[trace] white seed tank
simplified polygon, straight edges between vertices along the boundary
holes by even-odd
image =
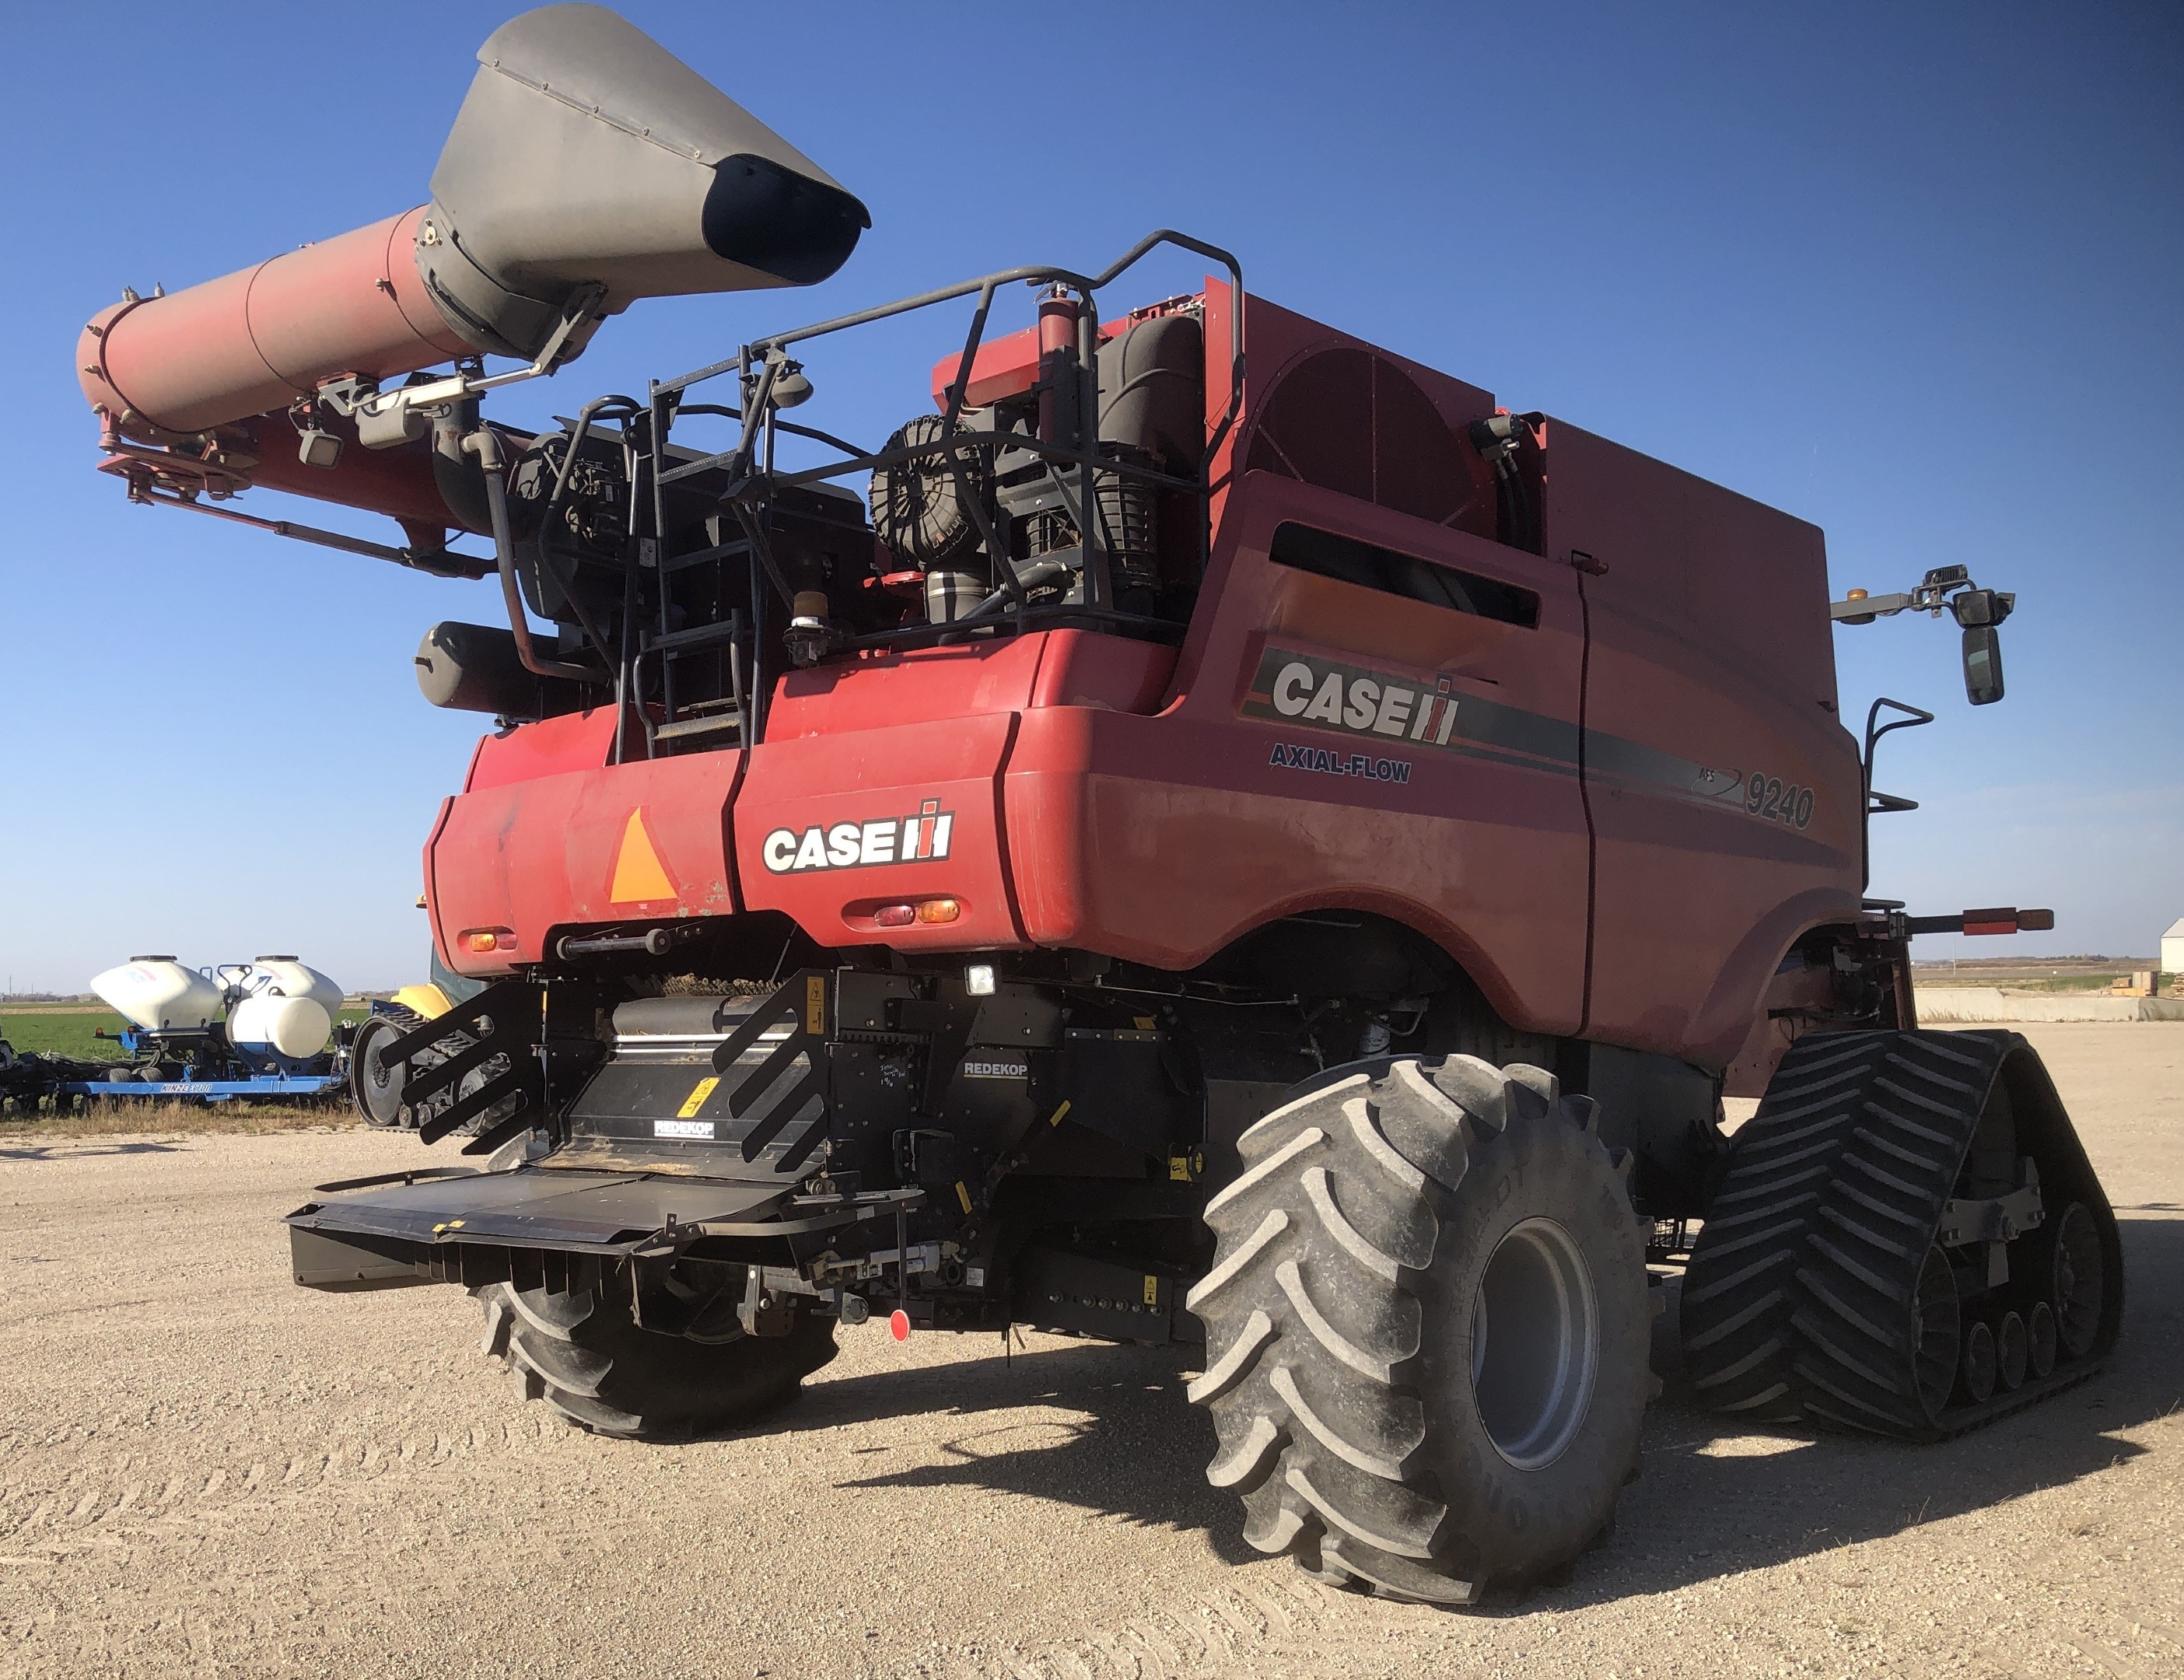
[[[266,989],[292,999],[308,997],[317,1002],[331,1018],[338,1015],[345,999],[343,988],[331,978],[289,955],[261,955],[254,960],[243,983],[253,994]]]
[[[325,1048],[345,996],[340,986],[328,976],[287,954],[259,955],[232,983],[237,995],[229,1010],[226,1032],[230,1043],[246,1053],[298,1060],[315,1055]]]
[[[288,997],[270,990],[242,999],[230,1010],[226,1032],[231,1044],[247,1053],[298,1060],[311,1057],[324,1049],[331,1035],[332,1017],[314,996]]]
[[[206,976],[183,966],[171,956],[137,956],[92,978],[90,987],[99,997],[134,1025],[149,1030],[203,1027],[220,1016],[224,1001],[223,987]]]

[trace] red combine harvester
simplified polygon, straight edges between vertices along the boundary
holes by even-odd
[[[1190,1392],[1218,1430],[1210,1480],[1241,1497],[1249,1541],[1331,1578],[1446,1603],[1552,1575],[1602,1533],[1636,1460],[1658,1287],[1681,1266],[1681,1332],[1698,1397],[1752,1420],[1811,1420],[1921,1440],[1947,1437],[2089,1374],[2114,1341],[2124,1287],[2114,1217],[2037,1056],[2013,1033],[1918,1030],[1906,956],[1911,934],[2052,926],[2042,911],[1921,917],[1865,896],[1864,841],[1876,740],[1925,714],[1877,702],[1860,743],[1839,720],[1821,532],[1797,520],[1255,298],[1226,252],[1164,231],[1097,274],[1025,267],[773,337],[535,436],[481,420],[482,394],[566,363],[602,319],[641,297],[811,283],[847,260],[866,213],[818,168],[610,12],[570,4],[522,15],[493,36],[421,210],[170,297],[128,300],[92,322],[80,357],[113,472],[141,499],[233,518],[236,493],[270,487],[395,516],[404,546],[248,521],[433,572],[500,579],[507,623],[434,626],[416,660],[428,698],[496,719],[424,849],[437,952],[482,992],[372,1051],[380,1096],[489,1162],[323,1188],[291,1218],[296,1281],[330,1290],[459,1282],[528,1394],[603,1433],[671,1436],[755,1417],[833,1356],[837,1323],[989,1331],[1014,1323],[1140,1343],[1205,1343]],[[916,414],[875,450],[789,418],[812,392],[804,346],[963,299]],[[1906,595],[1839,603],[1838,620],[1946,607],[1962,623],[1973,701],[2000,696],[1995,631],[2011,600],[1943,570]],[[1196,294],[1108,310],[1110,287],[1159,246],[1199,253],[1220,271]],[[1034,324],[989,337],[994,305],[1030,285]],[[1730,1139],[1724,1097],[1764,1097]]]

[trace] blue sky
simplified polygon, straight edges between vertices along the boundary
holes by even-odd
[[[1827,530],[1836,587],[1902,588],[1930,565],[1958,562],[2020,599],[2005,637],[2009,698],[1975,713],[1963,704],[1951,626],[1905,618],[1837,633],[1847,713],[1879,692],[1925,704],[1942,721],[1892,740],[1881,784],[1926,806],[1877,825],[1875,888],[1926,910],[2009,902],[2054,905],[2057,932],[1969,949],[2148,954],[2184,904],[2184,757],[2176,726],[2184,520],[2184,25],[2170,6],[1534,7],[1245,5],[1078,7],[627,4],[632,19],[783,131],[869,203],[875,225],[840,276],[811,292],[651,303],[612,322],[569,373],[495,404],[517,424],[727,354],[742,337],[1027,259],[1096,265],[1155,225],[1179,225],[1237,250],[1253,290],[1796,513]],[[416,852],[439,798],[459,784],[476,726],[419,698],[409,659],[431,621],[495,616],[483,592],[182,515],[132,508],[100,476],[70,355],[82,320],[125,285],[188,285],[418,203],[481,41],[511,8],[385,0],[370,7],[110,5],[94,32],[64,8],[12,20],[4,203],[16,242],[0,282],[12,511],[0,548],[0,713],[8,722],[0,823],[0,982],[69,991],[131,952],[170,949],[198,963],[294,949],[354,987],[399,983],[423,965]],[[813,364],[836,428],[876,437],[916,407],[939,342],[896,334],[859,371]],[[372,521],[259,496],[244,504],[380,536]],[[1194,283],[1181,264],[1148,278],[1147,296]]]

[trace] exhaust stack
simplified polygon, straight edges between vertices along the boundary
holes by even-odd
[[[870,221],[863,204],[800,153],[626,20],[599,5],[560,3],[521,14],[492,35],[432,178],[429,205],[167,297],[130,298],[96,315],[79,342],[79,374],[86,398],[121,435],[164,444],[280,409],[344,377],[373,383],[479,353],[566,362],[580,351],[591,324],[642,298],[810,285],[837,271]]]

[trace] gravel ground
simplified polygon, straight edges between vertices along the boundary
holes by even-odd
[[[0,1131],[0,1673],[51,1675],[944,1677],[1575,1675],[2170,1675],[2184,1670],[2184,1026],[2032,1026],[2122,1215],[2132,1296],[2121,1350],[2104,1377],[1961,1441],[1936,1449],[1734,1429],[1692,1409],[1674,1373],[1672,1314],[1656,1352],[1670,1383],[1646,1430],[1646,1475],[1623,1497],[1619,1534],[1560,1588],[1472,1613],[1445,1612],[1326,1592],[1242,1544],[1237,1513],[1201,1481],[1212,1438],[1171,1355],[1034,1336],[1006,1358],[1000,1340],[845,1332],[844,1353],[774,1427],[668,1449],[608,1441],[563,1429],[477,1358],[472,1305],[452,1288],[328,1297],[290,1286],[278,1218],[312,1182],[411,1163],[413,1142],[366,1132],[35,1142]]]

